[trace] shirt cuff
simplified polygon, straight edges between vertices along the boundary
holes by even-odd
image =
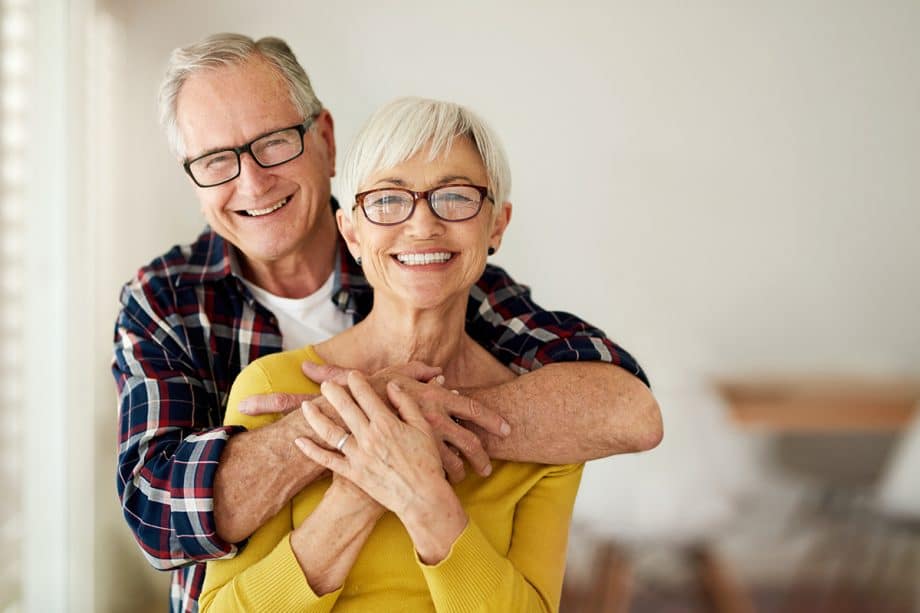
[[[226,426],[188,436],[176,450],[170,474],[170,517],[171,526],[183,549],[195,561],[205,561],[236,554],[238,544],[227,543],[218,537],[213,512],[213,489],[219,458],[225,447],[229,437],[246,429],[238,426]]]

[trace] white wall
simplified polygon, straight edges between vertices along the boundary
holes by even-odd
[[[116,237],[118,278],[172,242],[191,239],[201,224],[192,194],[156,126],[153,98],[169,49],[214,31],[235,30],[257,35],[279,34],[291,43],[336,121],[342,148],[373,109],[397,94],[421,94],[463,101],[482,113],[498,129],[509,151],[514,173],[515,218],[499,261],[534,288],[542,303],[582,313],[643,357],[657,361],[658,353],[702,360],[714,370],[793,369],[916,371],[920,362],[920,284],[916,270],[920,246],[912,237],[920,225],[920,108],[919,4],[908,2],[589,3],[477,2],[339,2],[335,3],[151,2],[116,2],[126,41],[116,109],[116,226],[146,229]]]
[[[118,57],[108,69],[117,94],[105,115],[111,134],[102,140],[111,164],[99,169],[112,201],[113,243],[100,247],[99,274],[112,309],[100,315],[100,329],[108,334],[119,282],[171,244],[192,240],[202,224],[194,197],[155,123],[154,96],[169,50],[209,33],[226,30],[287,38],[310,74],[318,94],[334,116],[342,149],[372,110],[395,95],[416,94],[463,101],[486,117],[504,138],[514,172],[514,219],[497,261],[532,286],[542,304],[576,312],[603,328],[643,360],[652,377],[757,372],[862,372],[913,374],[920,372],[920,243],[913,238],[920,226],[920,4],[910,0],[734,2],[369,2],[110,1]],[[109,386],[106,355],[98,356],[99,389]],[[117,509],[105,509],[112,526],[118,525]]]

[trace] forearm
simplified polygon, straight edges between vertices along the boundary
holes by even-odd
[[[472,511],[470,520],[464,531],[455,541],[448,557],[436,565],[420,565],[438,611],[475,610],[485,612],[522,611],[558,611],[566,558],[568,530],[574,501],[582,469],[581,465],[541,467],[542,478],[516,503],[510,548],[487,536],[491,516],[486,510]]]
[[[235,558],[215,561],[208,564],[200,601],[200,611],[292,611],[326,613],[335,606],[342,585],[367,537],[382,513],[374,503],[358,496],[342,496],[334,484],[327,488],[321,501],[308,517],[294,531],[291,523],[293,510],[289,505],[253,534],[246,548]]]
[[[341,588],[377,521],[383,515],[383,508],[368,499],[362,500],[352,492],[333,484],[317,507],[291,535],[291,547],[310,586],[317,596],[321,596]]]
[[[642,451],[655,447],[661,440],[662,426],[659,408],[649,389],[637,378],[619,367],[599,362],[568,362],[551,364],[498,386],[464,391],[476,400],[501,414],[511,426],[511,434],[503,438],[492,435],[474,426],[470,426],[481,437],[490,456],[498,459],[556,464],[576,463],[616,454]]]
[[[325,469],[310,460],[297,450],[293,440],[299,436],[307,436],[311,433],[298,412],[267,426],[232,436],[220,458],[214,484],[214,516],[218,536],[228,542],[234,543],[242,541],[273,516],[295,495],[321,475]]]
[[[211,503],[217,462],[227,442],[238,429],[229,427],[204,429],[220,421],[211,411],[213,399],[201,392],[201,388],[177,377],[166,382],[131,375],[126,368],[116,372],[119,389],[118,492],[126,520],[149,563],[159,570],[170,570],[187,564],[225,556],[236,552],[232,544],[217,537]],[[196,416],[202,428],[193,431],[188,426],[195,423]],[[195,416],[188,407],[197,407]]]

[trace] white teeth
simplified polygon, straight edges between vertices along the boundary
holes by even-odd
[[[401,263],[408,265],[423,265],[435,263],[442,263],[447,261],[453,256],[448,252],[435,252],[431,253],[405,253],[397,254],[396,257]]]
[[[262,209],[258,209],[248,210],[244,211],[250,216],[260,216],[268,214],[280,208],[287,202],[287,197],[285,199],[272,206]]]

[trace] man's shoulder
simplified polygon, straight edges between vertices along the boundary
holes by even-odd
[[[521,298],[529,300],[530,294],[530,287],[516,281],[502,268],[488,263],[477,283],[470,290],[471,305],[487,301],[491,304],[501,303],[507,300],[512,300]]]
[[[173,291],[182,286],[194,286],[206,281],[229,275],[229,259],[225,241],[208,227],[190,244],[176,245],[138,269],[134,276],[125,284],[124,291],[130,293],[156,294],[162,291]]]

